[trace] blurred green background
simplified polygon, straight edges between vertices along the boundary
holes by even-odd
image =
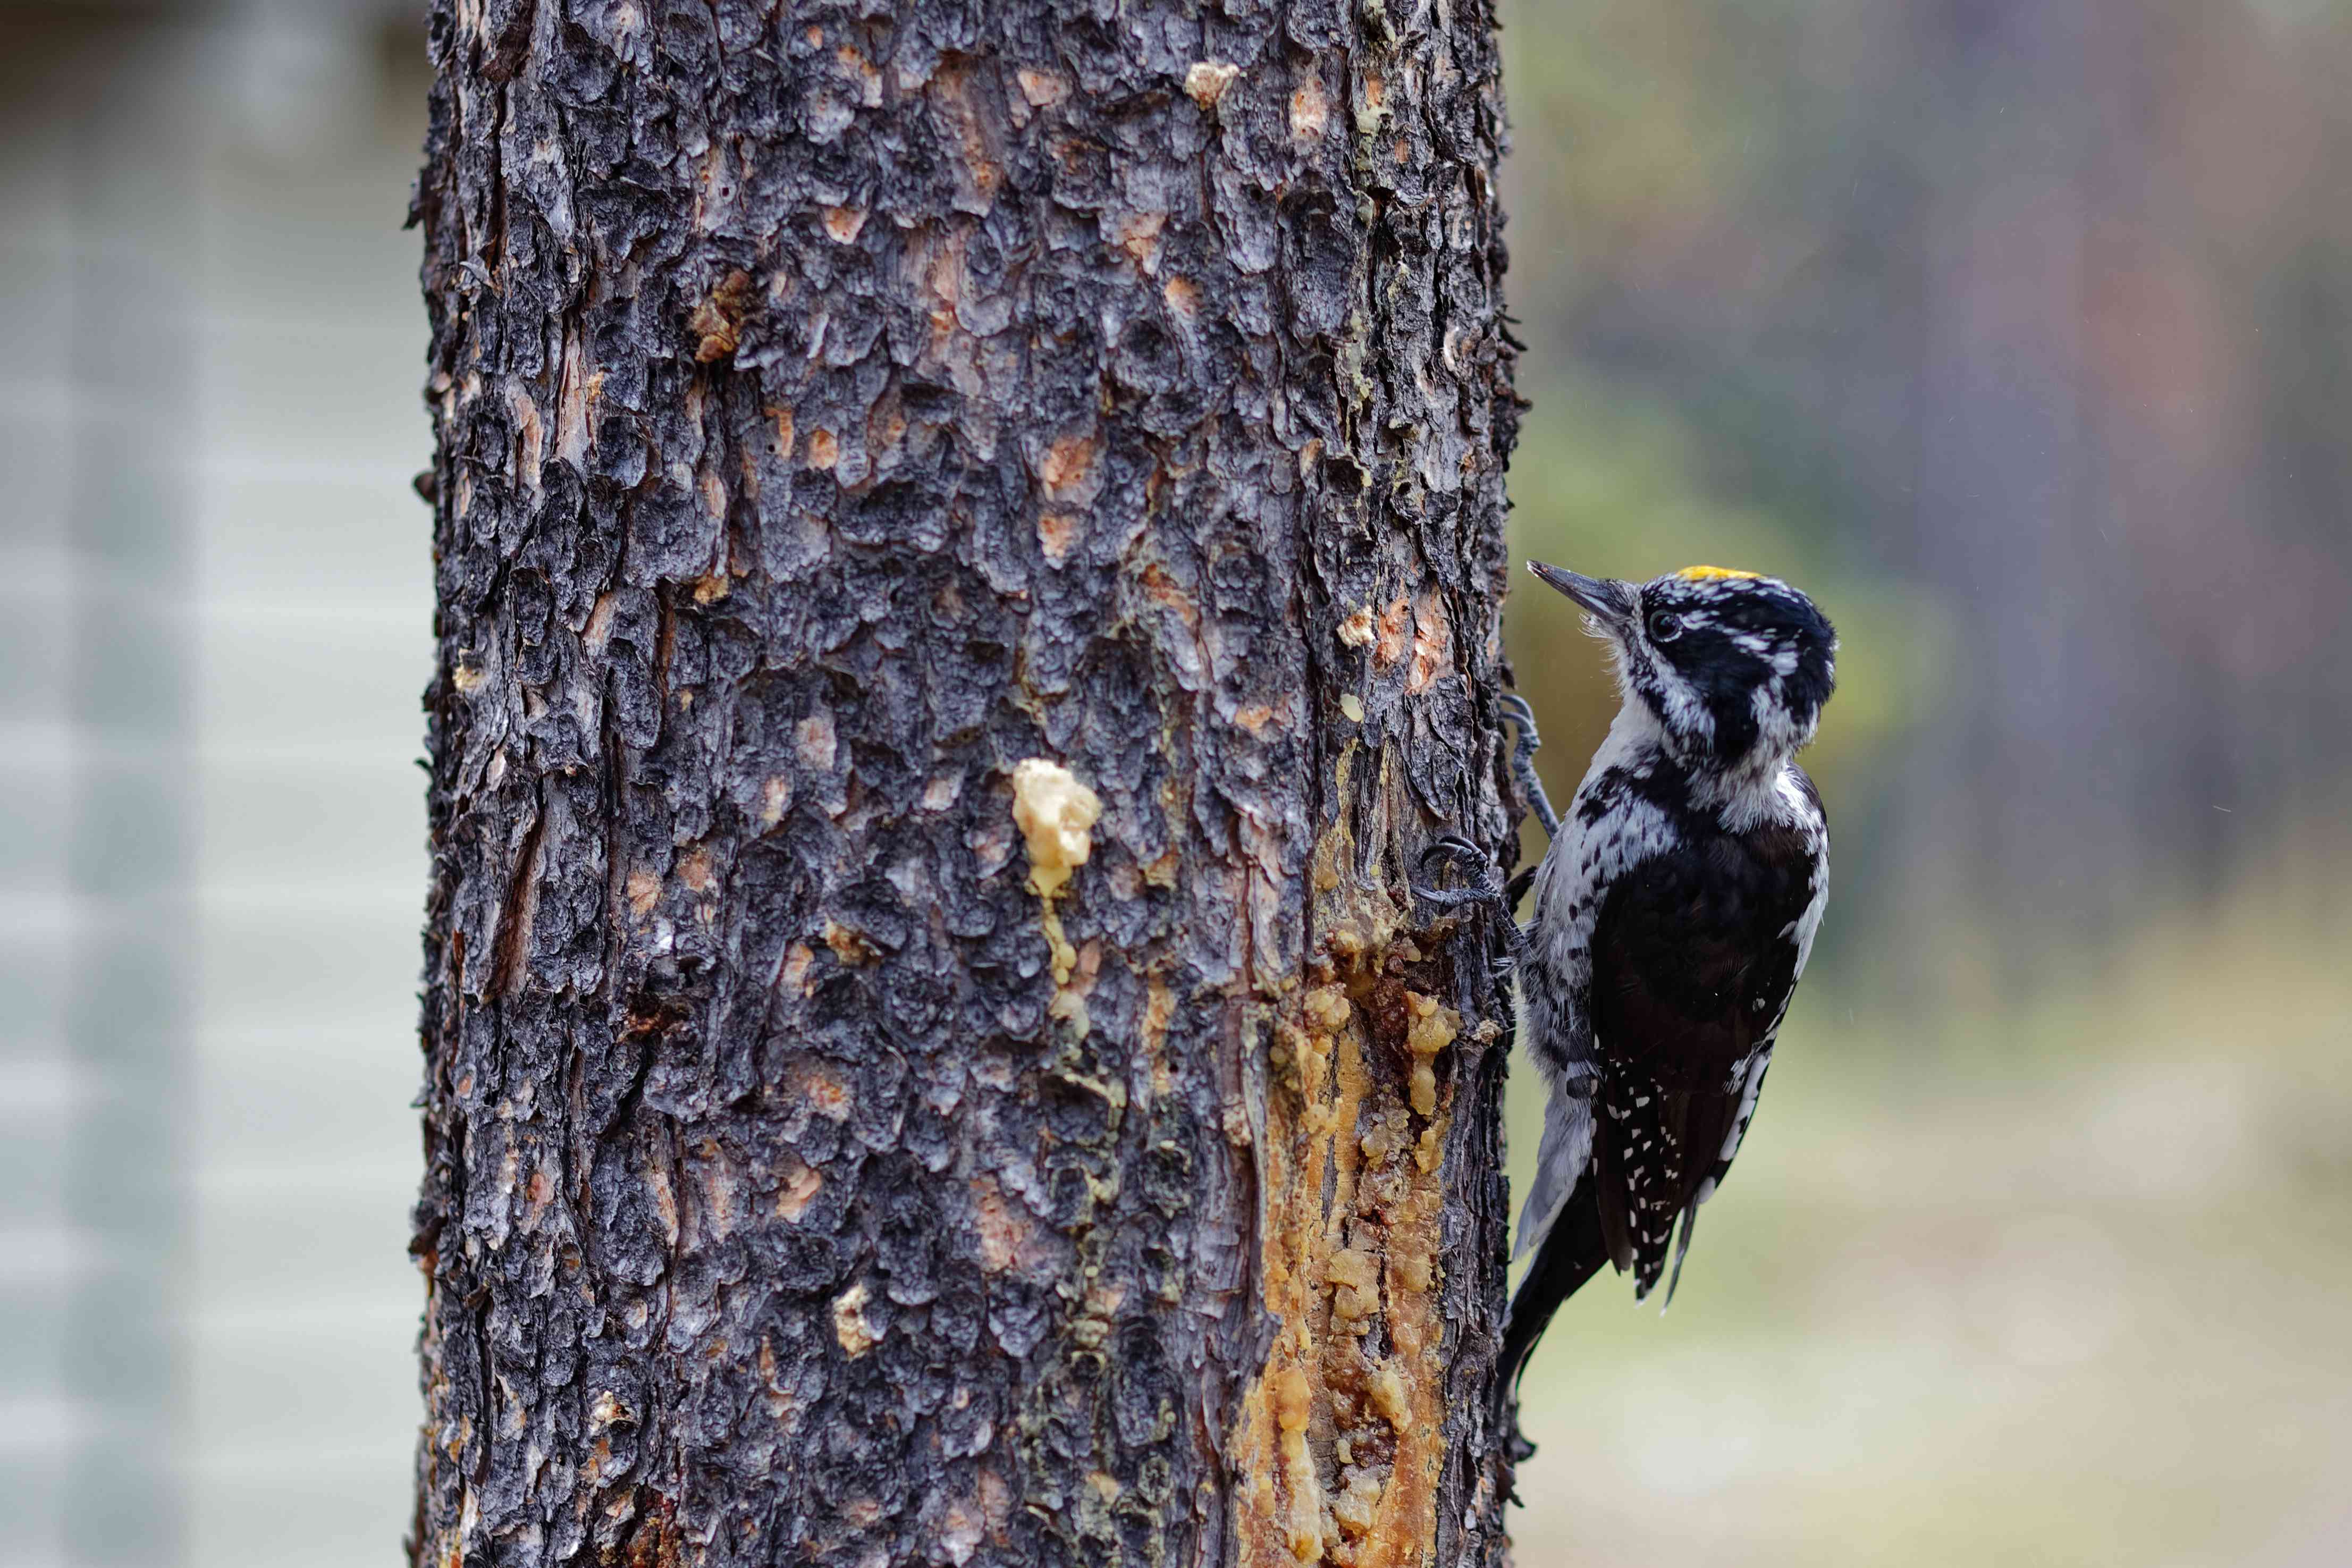
[[[1529,1377],[1522,1567],[1995,1563],[2331,1568],[2352,1561],[2352,838],[2345,808],[2352,763],[2352,5],[2294,0],[1506,0],[1512,272],[1528,415],[1511,479],[1519,552],[1623,576],[1702,561],[1785,574],[1817,594],[1844,634],[1841,689],[1811,754],[1834,822],[1834,899],[1758,1121],[1664,1319],[1603,1279],[1558,1319]],[[413,0],[0,1],[0,1566],[137,1563],[284,1568],[384,1562],[408,1524],[418,1282],[404,1253],[417,1168],[413,1030],[422,831],[417,697],[429,673],[416,237],[399,229],[424,129],[423,43]],[[1559,599],[1520,578],[1506,616],[1519,681],[1544,718],[1550,789],[1564,802],[1612,706],[1601,659]],[[1519,1174],[1536,1145],[1528,1073],[1512,1102]]]
[[[1511,477],[1517,553],[1633,578],[1701,561],[1781,574],[1814,592],[1841,629],[1840,690],[1809,756],[1832,815],[1833,892],[1827,923],[1735,1174],[1706,1211],[1679,1296],[1664,1320],[1605,1277],[1561,1313],[1528,1376],[1517,1553],[1523,1566],[1716,1563],[2344,1564],[2352,1552],[2352,5],[2233,0],[1507,0],[1511,289],[1530,408]],[[1522,576],[1506,616],[1518,682],[1543,719],[1548,787],[1564,803],[1615,706],[1603,659],[1566,603]],[[1538,1136],[1537,1081],[1513,1081],[1513,1173],[1523,1184]]]

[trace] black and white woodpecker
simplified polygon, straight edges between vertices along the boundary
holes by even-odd
[[[1697,565],[1635,585],[1530,563],[1533,574],[1576,602],[1613,655],[1622,703],[1563,821],[1555,821],[1530,763],[1536,738],[1524,702],[1505,700],[1519,728],[1516,773],[1551,842],[1533,878],[1533,920],[1515,935],[1523,1039],[1549,1089],[1538,1168],[1519,1217],[1516,1252],[1536,1257],[1511,1304],[1502,1370],[1509,1386],[1559,1304],[1606,1261],[1634,1275],[1637,1300],[1664,1279],[1670,1301],[1698,1209],[1722,1181],[1753,1116],[1778,1030],[1822,920],[1827,891],[1827,830],[1820,796],[1793,755],[1811,740],[1833,684],[1834,630],[1811,599],[1781,580]],[[1514,904],[1523,879],[1507,888],[1487,868],[1470,889],[1423,893],[1441,904]],[[1465,840],[1442,839],[1432,856],[1478,855]]]

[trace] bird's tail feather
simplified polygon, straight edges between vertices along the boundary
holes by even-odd
[[[1497,1385],[1506,1398],[1513,1398],[1532,1351],[1561,1303],[1581,1287],[1610,1258],[1591,1182],[1580,1183],[1545,1235],[1510,1304]]]
[[[1689,1247],[1698,1201],[1695,1198],[1684,1210],[1679,1229],[1679,1238],[1660,1310],[1661,1315],[1670,1306],[1678,1285],[1680,1273]]]

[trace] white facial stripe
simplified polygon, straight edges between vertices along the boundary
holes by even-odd
[[[1620,642],[1614,645],[1621,698],[1629,707],[1652,706],[1671,739],[1669,749],[1680,757],[1712,743],[1715,733],[1714,718],[1698,693],[1668,662],[1654,657],[1647,647]]]

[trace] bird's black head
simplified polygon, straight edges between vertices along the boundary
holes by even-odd
[[[1811,741],[1834,683],[1835,631],[1810,597],[1778,579],[1708,566],[1691,566],[1640,584],[1596,578],[1530,562],[1534,574],[1577,602],[1615,648],[1621,681],[1630,701],[1638,701],[1657,721],[1673,752],[1685,765],[1725,772],[1780,761]]]

